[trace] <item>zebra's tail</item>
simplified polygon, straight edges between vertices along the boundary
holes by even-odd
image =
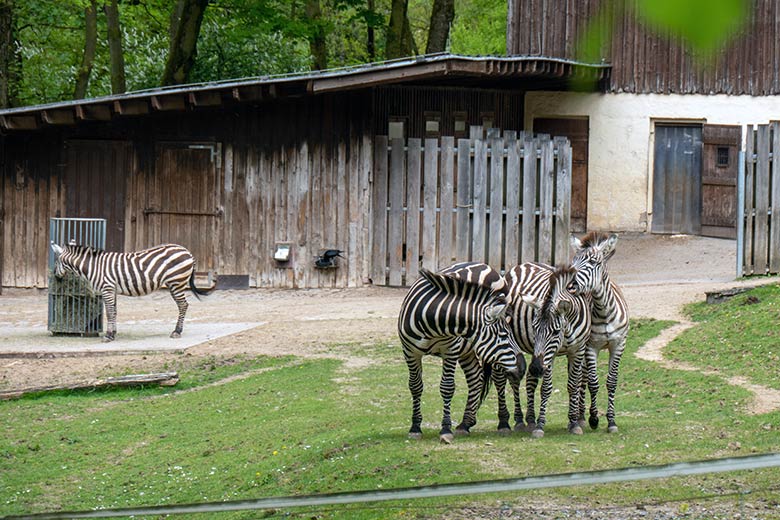
[[[205,296],[210,294],[215,288],[207,289],[201,289],[195,286],[195,274],[194,269],[189,280],[189,285],[192,292],[199,301],[201,295]]]
[[[483,367],[482,370],[483,383],[481,393],[479,399],[479,406],[481,406],[484,401],[487,397],[489,393],[491,385],[492,379],[492,366],[486,363]]]

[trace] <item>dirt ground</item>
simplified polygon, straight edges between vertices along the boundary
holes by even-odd
[[[199,301],[191,298],[182,341],[167,338],[175,322],[176,308],[169,295],[163,292],[140,298],[118,297],[118,343],[124,336],[135,340],[134,346],[119,354],[102,352],[100,338],[70,338],[70,348],[64,349],[46,332],[47,296],[45,290],[5,290],[0,299],[0,390],[12,390],[36,386],[73,383],[121,374],[155,372],[183,367],[210,358],[227,360],[240,356],[273,355],[328,356],[342,357],[351,363],[368,362],[350,356],[348,348],[332,348],[336,345],[385,341],[397,343],[396,320],[405,289],[373,287],[338,290],[265,290],[217,291]],[[777,281],[765,278],[735,282],[735,241],[688,236],[663,236],[622,234],[620,238],[616,256],[610,261],[610,274],[622,287],[633,316],[685,321],[679,310],[686,303],[703,300],[707,291]],[[661,345],[655,344],[646,356],[660,362],[662,346],[674,336],[667,335]],[[194,345],[185,344],[189,329],[194,336],[199,329],[208,332]],[[164,345],[159,349],[137,349],[139,345]],[[779,398],[768,406],[780,406]]]

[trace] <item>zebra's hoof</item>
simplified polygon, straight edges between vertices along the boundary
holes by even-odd
[[[574,425],[569,428],[569,433],[570,433],[574,435],[583,435],[583,429],[578,425],[580,424],[575,423]]]
[[[500,427],[496,430],[500,436],[506,436],[511,435],[512,431],[513,430],[508,427],[508,426],[506,427]]]
[[[587,422],[583,418],[577,420],[577,424],[580,428],[584,428],[586,423]]]
[[[544,430],[540,429],[533,429],[531,432],[531,437],[536,439],[544,437]]]
[[[528,422],[525,427],[525,431],[528,432],[534,432],[536,429],[537,431],[537,426],[535,422]]]
[[[470,430],[465,428],[457,427],[455,430],[454,434],[458,436],[466,436],[470,435]]]
[[[103,337],[102,341],[105,343],[111,342],[114,341],[115,338],[116,337],[107,335]]]
[[[514,432],[523,432],[527,431],[524,423],[522,422],[517,422],[514,427]]]
[[[598,428],[599,420],[598,416],[593,416],[589,417],[589,424],[592,430],[593,428],[594,430]],[[583,426],[584,428],[584,423]]]
[[[452,433],[446,433],[440,435],[440,442],[444,444],[451,444],[453,440],[454,437]]]
[[[608,426],[608,433],[617,433],[618,431],[618,429],[617,425],[613,424],[613,425]]]
[[[420,432],[409,432],[408,437],[409,439],[416,440],[420,440],[422,437],[422,433]]]
[[[170,338],[172,338],[177,339],[181,337],[181,333],[175,331],[171,333]]]

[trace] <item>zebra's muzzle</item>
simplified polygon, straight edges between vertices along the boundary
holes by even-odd
[[[543,376],[544,370],[544,366],[543,361],[541,357],[534,356],[530,365],[529,370],[531,375],[538,378]]]

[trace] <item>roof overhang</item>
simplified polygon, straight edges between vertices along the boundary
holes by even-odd
[[[126,116],[139,116],[155,112],[188,111],[247,103],[255,103],[386,85],[441,85],[501,88],[510,88],[516,90],[569,90],[579,88],[595,90],[602,88],[609,76],[611,69],[610,64],[588,64],[567,60],[534,56],[481,57],[440,54],[308,73],[257,77],[206,83],[166,87],[95,98],[0,110],[0,128],[7,131],[32,130],[53,126],[74,125],[84,121],[106,121]]]

